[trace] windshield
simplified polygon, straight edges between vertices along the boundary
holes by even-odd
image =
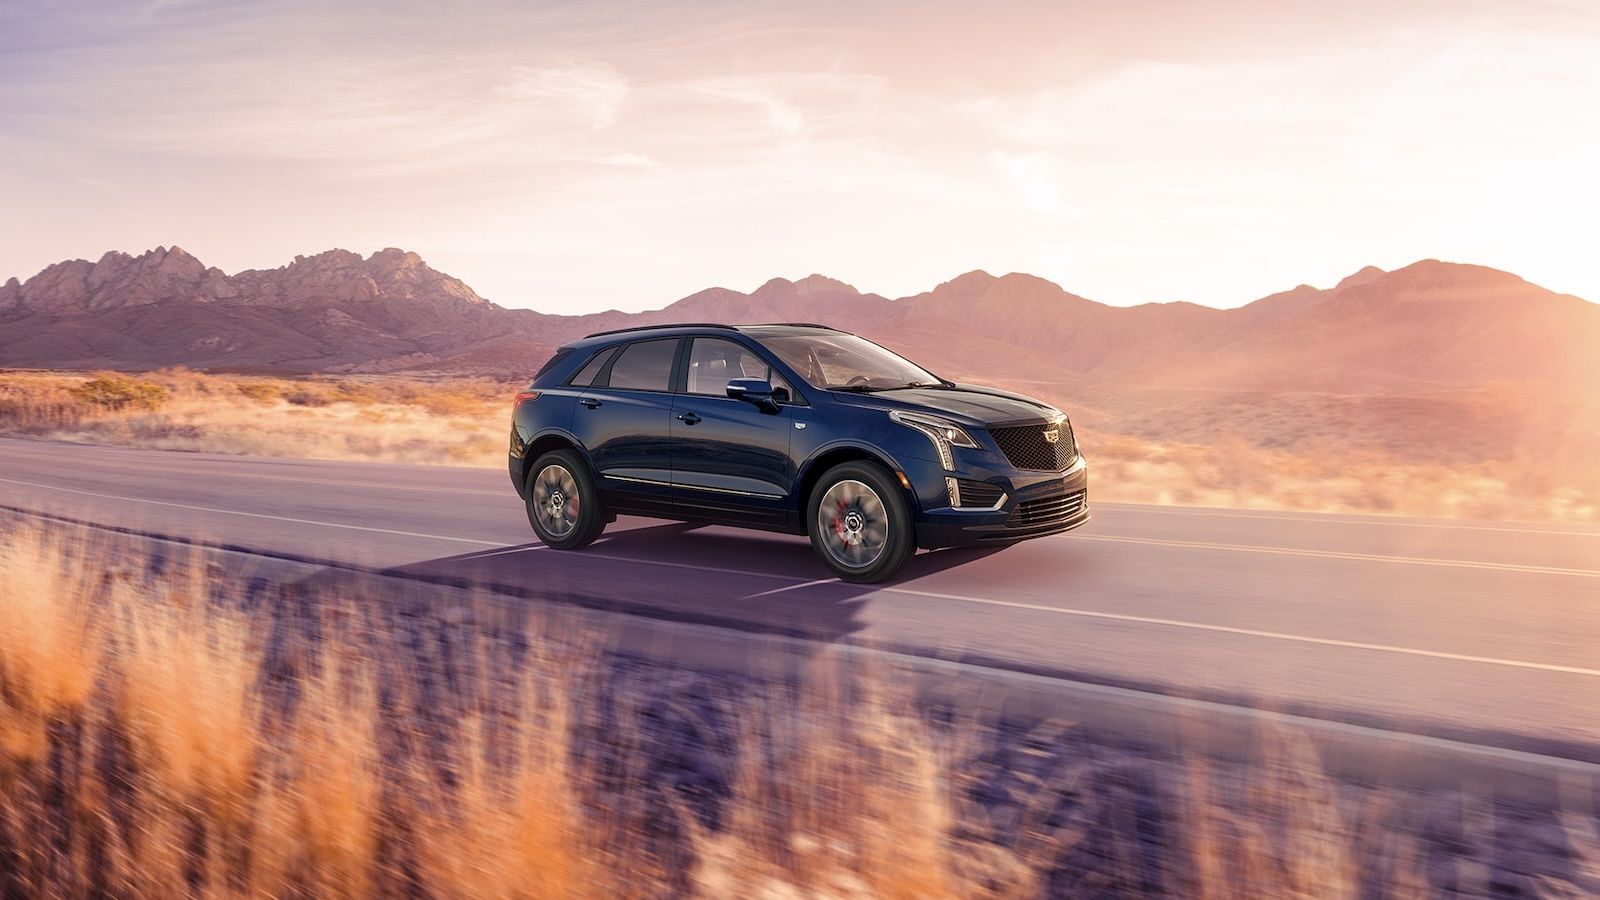
[[[793,335],[765,338],[761,342],[811,385],[820,389],[869,391],[919,386],[935,386],[944,384],[938,377],[905,359],[863,338],[843,333],[822,332],[815,334]]]

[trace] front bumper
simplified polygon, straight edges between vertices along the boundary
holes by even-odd
[[[1087,488],[1088,474],[1086,462],[1081,457],[1064,473],[1037,472],[1017,470],[980,479],[1001,485],[1006,491],[1005,501],[998,510],[954,509],[925,501],[916,523],[917,546],[924,549],[987,544],[1002,544],[1060,533],[1082,526],[1090,517]],[[928,500],[937,499],[942,493],[943,477],[941,472],[939,493],[930,493]]]

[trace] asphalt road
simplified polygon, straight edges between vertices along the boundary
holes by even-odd
[[[873,588],[832,581],[804,539],[635,519],[620,520],[592,548],[572,554],[544,550],[533,539],[520,503],[501,470],[231,457],[0,439],[0,507],[436,580],[488,585],[537,600],[607,606],[650,616],[801,635],[822,642],[857,641],[992,665],[1592,759],[1600,748],[1600,528],[1097,504],[1092,522],[1078,531],[997,550],[953,550],[919,554],[895,583]]]

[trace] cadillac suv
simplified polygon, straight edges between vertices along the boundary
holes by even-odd
[[[560,347],[515,401],[508,470],[538,537],[551,548],[572,549],[591,543],[620,513],[808,535],[820,559],[844,581],[873,582],[890,577],[920,548],[1011,542],[1063,532],[1088,521],[1086,466],[1066,415],[1049,405],[1015,393],[949,382],[862,337],[814,324],[740,326],[701,324],[646,327],[594,334]]]

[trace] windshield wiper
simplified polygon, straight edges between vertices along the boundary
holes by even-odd
[[[911,382],[906,384],[889,388],[882,388],[879,390],[899,390],[910,389],[939,388],[943,389],[951,387],[947,382]]]
[[[828,390],[851,393],[859,393],[863,394],[886,390],[888,388],[875,387],[870,385],[863,384],[857,385],[830,386]]]

